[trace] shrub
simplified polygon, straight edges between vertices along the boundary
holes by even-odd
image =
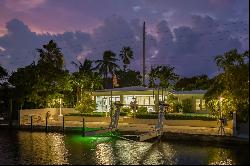
[[[71,113],[64,115],[67,116],[79,116],[94,117],[105,117],[106,116],[106,113],[104,112],[94,112],[90,113]],[[109,114],[110,113],[107,114],[108,116]]]
[[[186,100],[182,100],[182,105],[184,114],[185,113],[192,113],[193,111],[192,107],[192,103],[191,99],[184,99]]]
[[[170,94],[167,99],[167,103],[171,106],[168,108],[168,112],[180,112],[180,111],[182,108],[182,104],[179,102],[177,97],[176,97],[172,94]]]
[[[214,115],[204,114],[199,114],[191,113],[187,113],[185,114],[167,114],[165,115],[165,119],[170,120],[206,120],[208,121],[213,120],[217,120],[217,117],[213,116]]]
[[[136,114],[135,117],[139,119],[157,119],[158,118],[158,114],[148,113],[150,114]]]
[[[140,107],[139,107],[136,114],[147,114],[148,113],[147,108],[148,107],[142,107],[144,106]]]
[[[129,107],[122,107],[121,110],[121,112],[127,113],[131,113],[132,111],[133,110]]]
[[[129,114],[126,112],[120,112],[120,114],[118,115],[123,116],[127,116]]]
[[[166,114],[165,117],[166,120],[203,120],[210,121],[217,120],[216,116],[211,115],[207,114],[194,114],[190,113],[188,114]],[[147,114],[136,114],[136,118],[141,119],[156,119],[158,118],[158,114],[156,113],[151,113]]]
[[[174,102],[173,108],[173,112],[183,112],[180,110],[183,110],[183,105],[181,103],[177,102],[175,104]]]
[[[92,112],[96,110],[96,104],[94,100],[93,101],[90,94],[84,94],[81,99],[82,100],[78,101],[75,107],[75,109],[81,112],[82,113],[88,113]]]

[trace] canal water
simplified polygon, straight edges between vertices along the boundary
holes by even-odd
[[[247,146],[223,146],[207,145],[203,143],[177,142],[170,142],[166,141],[156,142],[140,142],[124,140],[108,137],[83,137],[78,134],[71,134],[51,133],[39,132],[17,131],[0,130],[0,165],[15,164],[84,164],[88,165],[103,164],[123,165],[148,164],[165,164],[169,165],[184,164],[249,164],[249,151]]]

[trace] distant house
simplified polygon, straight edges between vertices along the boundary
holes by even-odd
[[[177,96],[177,100],[181,102],[186,99],[190,99],[191,100],[193,112],[201,113],[205,113],[207,112],[206,108],[205,101],[203,97],[206,92],[205,90],[180,91],[170,91],[159,89],[149,88],[137,86],[134,86],[130,87],[118,88],[110,89],[98,90],[94,92],[93,93],[92,95],[97,105],[97,112],[109,112],[110,108],[111,102],[119,101],[126,106],[130,107],[130,102],[136,100],[138,105],[139,106],[143,106],[147,107],[148,111],[151,112],[157,111],[158,107],[154,104],[159,102],[156,101],[158,101],[167,98],[168,94],[172,93],[176,98]]]

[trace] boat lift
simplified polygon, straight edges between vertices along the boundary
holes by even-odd
[[[90,131],[86,131],[84,134],[84,136],[90,136],[106,133],[108,132],[117,130],[119,119],[120,110],[123,105],[124,104],[122,104],[119,102],[114,102],[114,104],[116,108],[114,114],[111,118],[111,121],[108,128],[106,128],[98,130]]]
[[[168,104],[167,104],[163,101],[159,101],[159,106],[160,108],[158,114],[158,121],[156,125],[155,126],[155,130],[147,133],[145,133],[139,136],[139,141],[143,141],[151,139],[157,137],[161,136],[163,133],[163,129],[164,123],[163,125],[164,119],[165,111],[168,106]]]
[[[159,109],[160,107],[158,114],[158,120],[156,125],[154,131],[152,131],[139,135],[139,141],[145,141],[156,137],[160,137],[163,133],[163,130],[165,114],[166,109],[169,105],[163,101],[159,101]],[[123,105],[119,102],[115,102],[114,104],[116,108],[115,111],[114,115],[112,116],[111,121],[109,127],[104,129],[92,131],[88,131],[83,135],[87,136],[91,136],[106,133],[112,131],[110,132],[117,130],[119,119],[120,110]],[[131,103],[132,108],[133,107],[136,107],[136,103]]]

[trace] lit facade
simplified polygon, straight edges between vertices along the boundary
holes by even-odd
[[[202,113],[207,113],[206,104],[205,106],[205,101],[203,97],[206,92],[205,90],[180,91],[170,91],[158,89],[142,87],[126,87],[124,88],[120,88],[108,89],[100,90],[93,92],[93,98],[95,101],[97,105],[97,112],[109,112],[110,108],[112,102],[119,101],[125,106],[123,107],[128,107],[130,106],[130,102],[136,100],[138,105],[138,106],[142,106],[147,107],[148,111],[148,112],[152,112],[157,111],[157,105],[158,101],[163,99],[163,100],[167,98],[168,94],[172,93],[177,99],[178,101],[182,102],[182,100],[189,99],[191,99],[193,112]]]

